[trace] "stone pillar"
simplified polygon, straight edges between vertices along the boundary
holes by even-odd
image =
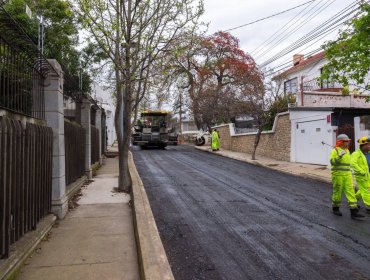
[[[102,160],[102,148],[101,150],[102,144],[102,124],[101,119],[102,111],[100,108],[96,110],[95,125],[99,132],[99,164],[101,165],[103,163]]]
[[[84,98],[81,105],[81,124],[85,129],[85,138],[86,142],[85,147],[85,173],[88,179],[92,178],[91,157],[91,128],[90,126],[91,122],[90,118],[91,118],[90,112],[91,108],[91,104],[89,100],[85,98]]]
[[[68,200],[65,194],[66,192],[65,167],[65,154],[64,131],[64,119],[63,96],[63,73],[60,64],[55,60],[49,60],[49,62],[53,67],[57,73],[50,72],[45,82],[44,96],[45,100],[45,116],[47,123],[47,125],[53,129],[53,155],[52,178],[52,212],[60,219],[64,218],[68,210]]]

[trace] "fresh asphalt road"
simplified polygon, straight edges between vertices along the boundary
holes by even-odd
[[[331,185],[285,174],[197,150],[190,146],[170,146],[165,150],[151,149],[143,150],[133,146],[134,159],[148,195],[159,232],[176,280],[189,279],[228,279],[232,280],[261,279],[370,279],[370,215],[363,221],[351,220],[346,204],[342,206],[343,217],[334,216],[330,211]]]

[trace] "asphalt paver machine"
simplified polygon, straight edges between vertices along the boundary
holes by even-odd
[[[141,112],[140,118],[134,126],[134,130],[132,136],[132,144],[137,145],[142,147],[155,146],[160,148],[164,148],[168,145],[177,145],[177,136],[171,135],[168,130],[167,127],[169,112],[162,110],[147,111],[149,110]]]

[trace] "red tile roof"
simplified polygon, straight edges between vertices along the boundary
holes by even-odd
[[[322,51],[299,62],[300,63],[296,65],[277,75],[278,76],[284,76],[298,71],[302,69],[311,64],[323,59],[325,57],[325,53],[326,52]]]

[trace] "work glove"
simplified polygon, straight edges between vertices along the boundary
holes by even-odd
[[[346,151],[344,150],[339,153],[339,157],[342,157],[345,153],[346,155]]]

